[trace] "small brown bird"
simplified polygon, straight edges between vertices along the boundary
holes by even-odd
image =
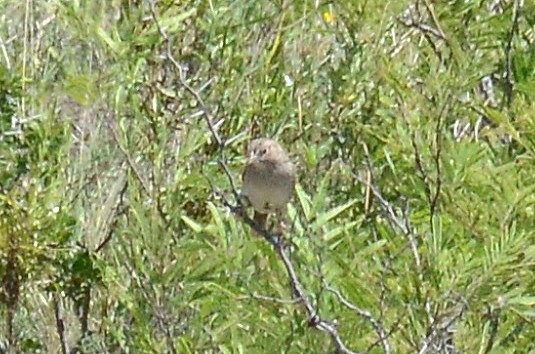
[[[254,218],[255,222],[260,226],[265,228],[268,213],[276,213],[279,217],[283,217],[288,203],[293,193],[295,185],[295,168],[287,152],[277,141],[266,138],[259,138],[252,141],[248,148],[248,157],[244,171],[242,175],[243,183],[242,193],[250,202],[255,211]]]

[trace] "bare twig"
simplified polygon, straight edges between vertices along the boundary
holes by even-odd
[[[123,154],[130,168],[141,185],[143,189],[147,195],[152,196],[151,190],[142,176],[136,164],[132,159],[129,152],[127,150],[122,144],[119,138],[116,128],[110,125],[110,128],[112,132],[113,137],[117,145]]]
[[[447,38],[444,32],[441,27],[437,17],[434,11],[433,5],[429,3],[429,0],[423,0],[427,11],[433,22],[436,28],[436,31],[438,31],[438,35],[437,36],[447,42]]]
[[[425,189],[428,200],[431,206],[432,195],[431,188],[431,184],[428,173],[425,167],[421,156],[420,149],[416,141],[416,135],[413,129],[409,128],[409,132],[411,140],[411,144],[414,152],[414,156],[416,167],[424,184]]]
[[[442,185],[441,165],[442,139],[442,124],[443,118],[450,101],[451,96],[449,93],[438,115],[435,130],[435,154],[434,159],[436,171],[435,186],[435,192],[433,196],[430,201],[430,222],[432,228],[433,224],[432,220],[436,211],[440,196]]]
[[[108,205],[110,209],[106,221],[102,223],[100,230],[98,230],[98,235],[106,231],[106,235],[104,238],[96,248],[95,251],[96,253],[100,252],[111,239],[113,234],[113,226],[117,221],[116,216],[122,203],[128,184],[126,180],[126,176],[122,167],[121,172],[116,181],[113,185],[111,190],[107,201],[104,205]]]
[[[433,317],[436,319],[432,322],[429,332],[429,335],[426,337],[422,346],[420,349],[419,354],[423,354],[428,352],[430,347],[433,343],[437,337],[442,337],[445,333],[447,334],[458,319],[461,318],[464,313],[467,306],[463,301],[457,313],[451,316],[445,320],[439,321],[437,319],[438,316]],[[441,346],[445,347],[445,343],[440,343]],[[446,348],[441,348],[442,352]],[[436,352],[434,349],[432,352]]]
[[[505,74],[504,81],[504,100],[501,106],[503,110],[504,105],[508,107],[511,105],[513,93],[513,72],[512,53],[513,39],[518,30],[520,16],[524,4],[524,0],[515,0],[513,10],[513,22],[504,51],[505,51],[506,61]]]
[[[404,235],[410,234],[411,232],[410,228],[407,223],[403,222],[397,215],[395,211],[393,206],[385,199],[375,185],[368,183],[368,180],[364,180],[359,177],[355,175],[356,179],[370,189],[375,197],[379,202],[381,208],[389,221],[396,227],[401,230]],[[367,165],[368,169],[373,169],[371,158],[367,149],[363,149],[365,150],[365,162]]]
[[[62,318],[60,305],[59,301],[58,296],[57,294],[54,294],[53,305],[54,303],[54,312],[56,323],[56,331],[57,331],[60,342],[61,348],[61,353],[63,354],[67,354],[68,350],[67,345],[65,339],[65,330],[64,323]]]
[[[387,339],[388,335],[383,326],[377,319],[375,319],[369,311],[361,309],[352,303],[345,297],[341,293],[340,291],[332,287],[324,281],[324,288],[331,293],[335,294],[338,299],[342,304],[370,322],[372,326],[375,330],[379,338],[379,341],[383,347],[384,353],[387,354],[393,353],[392,352],[390,345]]]
[[[451,98],[451,94],[448,94],[440,110],[436,119],[434,135],[435,150],[433,158],[436,176],[434,180],[434,191],[432,191],[432,182],[429,173],[424,165],[420,149],[416,141],[416,134],[414,130],[409,127],[409,131],[411,143],[413,149],[416,168],[424,184],[426,195],[428,200],[430,216],[429,217],[431,228],[433,224],[432,221],[437,209],[442,186],[441,166],[442,138],[442,125],[443,119]],[[402,115],[408,126],[409,122],[403,111]],[[402,102],[398,100],[399,105],[403,106]]]
[[[5,60],[6,66],[9,72],[11,69],[11,64],[8,53],[6,48],[5,43],[2,38],[1,36],[0,39],[0,49],[1,49]]]
[[[255,293],[253,293],[249,296],[241,297],[244,298],[251,298],[259,300],[267,301],[276,303],[287,304],[296,304],[300,302],[301,300],[297,298],[288,300],[259,294]]]
[[[373,170],[369,167],[371,166],[367,165],[366,174],[367,183],[366,185],[364,209],[366,214],[370,212],[372,200],[372,195],[370,186],[373,184]],[[362,143],[363,148],[366,156],[369,156],[369,152],[368,147],[366,143]]]
[[[423,15],[419,13],[419,8],[418,3],[410,5],[398,19],[401,24],[409,28],[413,28],[420,32],[424,36],[438,58],[442,61],[442,54],[438,46],[433,37],[435,37],[447,43],[448,42],[447,38],[442,30],[434,11],[433,7],[426,1],[424,1],[428,16],[432,19],[433,23],[436,28],[424,23]]]
[[[490,332],[488,340],[483,353],[490,353],[494,347],[498,332],[498,328],[500,324],[500,318],[502,314],[502,310],[500,309],[493,310],[490,306],[488,309],[488,315],[490,318],[490,328],[489,332]]]
[[[143,176],[139,169],[137,164],[135,163],[127,149],[123,146],[119,138],[117,130],[114,126],[110,124],[110,128],[112,132],[113,138],[117,144],[117,145],[124,156],[128,165],[145,192],[150,198],[157,199],[154,195],[155,191],[155,188],[150,188],[148,183],[143,178]],[[162,208],[160,203],[158,201],[156,204],[156,208],[161,218],[164,222],[168,221],[166,214]],[[125,187],[127,182],[124,182]]]

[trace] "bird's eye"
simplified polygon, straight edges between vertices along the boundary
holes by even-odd
[[[265,155],[267,151],[267,149],[263,148],[265,149],[263,149],[260,151],[261,155]]]

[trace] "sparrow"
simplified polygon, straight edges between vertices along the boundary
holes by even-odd
[[[250,202],[254,210],[254,220],[258,226],[265,228],[268,214],[274,213],[279,217],[284,217],[287,208],[287,204],[290,200],[294,191],[296,175],[295,167],[290,158],[288,153],[283,146],[273,139],[265,138],[259,138],[252,141],[248,147],[246,164],[242,176],[243,184],[242,193]]]

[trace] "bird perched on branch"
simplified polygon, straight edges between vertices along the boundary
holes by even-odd
[[[283,217],[287,209],[287,205],[293,193],[295,185],[295,167],[284,147],[274,140],[267,138],[259,138],[252,141],[249,146],[247,152],[247,162],[242,176],[243,182],[243,186],[242,193],[250,202],[254,210],[254,221],[264,229],[266,225],[267,215],[274,212],[278,217]]]

